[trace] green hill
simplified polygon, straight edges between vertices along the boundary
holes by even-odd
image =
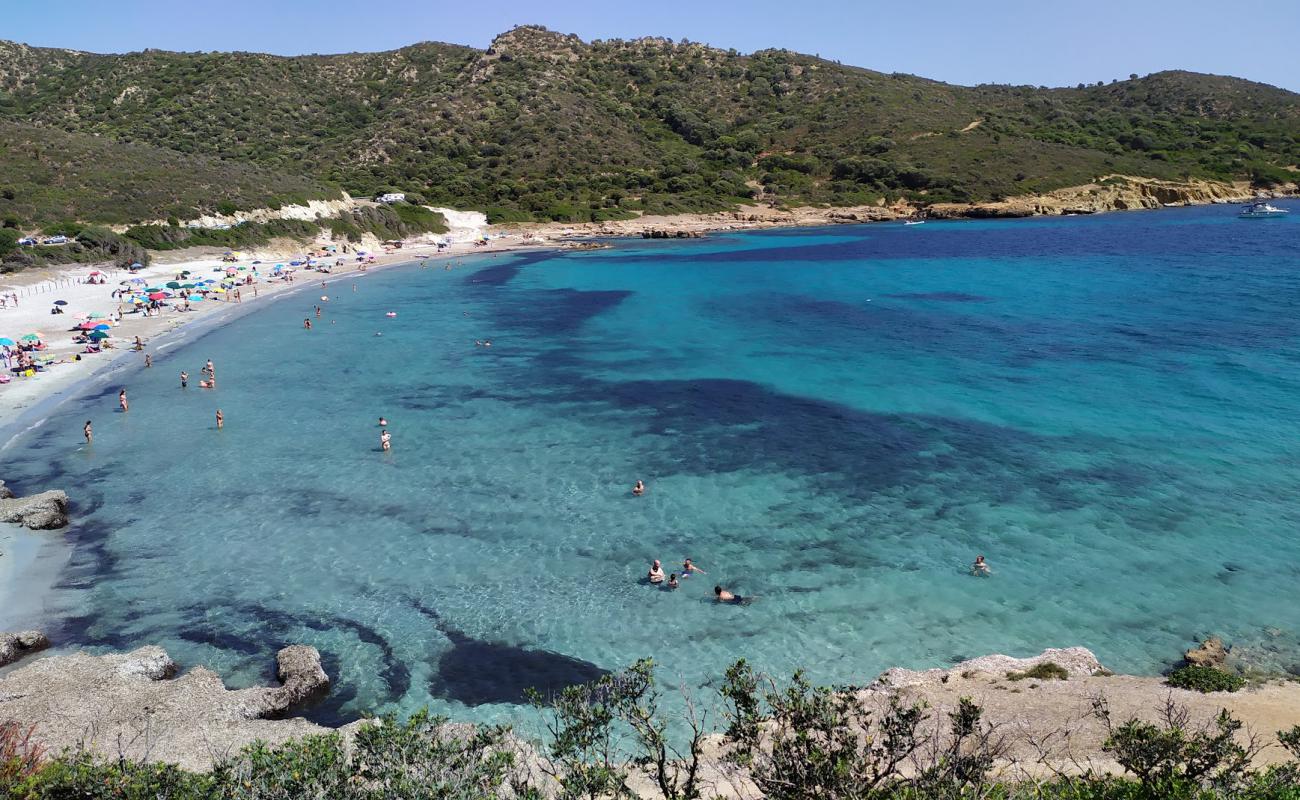
[[[230,200],[243,208],[269,197],[305,196],[336,185],[358,195],[399,188],[430,202],[491,209],[493,216],[584,220],[625,216],[632,211],[716,210],[763,190],[780,202],[851,204],[903,197],[919,201],[988,200],[1084,183],[1102,174],[1249,179],[1263,186],[1296,180],[1300,153],[1300,95],[1240,79],[1170,71],[1113,84],[1060,89],[1002,86],[958,87],[908,75],[878,73],[776,49],[747,55],[700,45],[653,39],[592,42],[524,26],[499,36],[487,51],[428,42],[390,52],[289,58],[243,53],[144,53],[101,55],[0,43],[0,121],[115,145],[154,148],[176,182],[171,198],[149,196],[127,210],[73,188],[58,201],[58,211],[101,222],[176,205],[200,206],[222,184],[246,188]],[[43,220],[51,204],[20,196],[0,202],[0,211]],[[109,164],[93,181],[127,190],[134,171]],[[4,169],[30,156],[27,149],[1,156]],[[210,175],[191,183],[191,162]],[[44,163],[62,168],[57,154]]]

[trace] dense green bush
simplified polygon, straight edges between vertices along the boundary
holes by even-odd
[[[1210,666],[1190,665],[1173,671],[1168,677],[1168,684],[1176,688],[1186,689],[1205,693],[1221,691],[1234,692],[1238,690],[1246,683],[1240,675]]]
[[[1103,699],[1092,709],[1108,731],[1102,748],[1126,771],[1124,775],[1083,774],[1013,782],[995,776],[994,764],[1008,755],[996,725],[984,721],[981,709],[966,697],[942,720],[933,720],[925,705],[902,702],[896,694],[877,704],[860,691],[814,687],[799,673],[786,683],[755,673],[743,660],[730,667],[718,691],[726,724],[718,763],[705,756],[706,714],[687,701],[687,732],[670,735],[651,661],[644,660],[625,671],[545,697],[532,694],[548,735],[537,752],[501,727],[456,725],[421,711],[403,723],[391,717],[361,726],[348,747],[338,733],[305,737],[276,746],[257,743],[218,761],[210,773],[195,774],[170,766],[68,752],[47,761],[21,726],[0,723],[0,799],[21,800],[108,798],[187,800],[392,800],[436,798],[466,800],[483,798],[629,800],[647,778],[664,800],[700,800],[715,788],[702,778],[742,767],[765,798],[835,800],[1300,800],[1300,724],[1276,736],[1293,761],[1254,771],[1249,764],[1264,746],[1261,739],[1241,737],[1242,725],[1225,711],[1209,723],[1193,726],[1187,712],[1169,699],[1155,723],[1134,719],[1114,723]],[[1011,762],[1001,774],[1017,775],[1022,766]]]

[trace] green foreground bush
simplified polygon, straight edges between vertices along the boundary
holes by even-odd
[[[1234,692],[1243,687],[1246,681],[1240,675],[1213,667],[1196,665],[1190,665],[1176,670],[1168,676],[1169,686],[1206,693],[1221,691]]]
[[[181,800],[241,800],[439,798],[458,800],[474,798],[633,798],[647,780],[665,800],[712,798],[716,788],[702,776],[740,769],[764,798],[788,800],[1300,800],[1300,724],[1276,737],[1293,761],[1259,771],[1249,765],[1265,745],[1258,738],[1241,738],[1241,724],[1225,711],[1207,725],[1193,725],[1187,713],[1169,699],[1157,724],[1134,719],[1114,723],[1103,699],[1092,710],[1109,731],[1102,748],[1125,770],[1124,776],[1086,774],[1012,783],[994,779],[994,765],[1009,758],[1006,739],[969,697],[942,719],[934,719],[926,705],[894,698],[875,704],[865,694],[812,686],[801,673],[782,683],[756,673],[742,660],[728,670],[718,691],[723,728],[708,727],[706,714],[687,698],[685,734],[670,734],[651,660],[643,660],[627,670],[546,698],[533,694],[547,736],[537,751],[504,728],[455,725],[421,711],[403,723],[391,717],[362,727],[349,747],[339,734],[312,736],[277,746],[256,743],[199,775],[165,764],[96,759],[85,753],[68,752],[49,760],[22,726],[0,723],[0,799],[49,800],[60,798],[177,798]],[[721,734],[722,748],[705,748],[706,736]],[[1014,766],[998,774],[1022,774]]]

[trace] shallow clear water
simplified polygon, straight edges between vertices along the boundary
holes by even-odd
[[[66,641],[110,648],[160,643],[184,664],[208,663],[238,686],[268,679],[275,649],[292,641],[317,645],[337,683],[318,718],[425,706],[466,719],[510,717],[522,684],[580,679],[648,655],[689,686],[703,686],[738,656],[780,673],[803,665],[820,682],[865,682],[890,665],[931,666],[991,652],[1034,654],[1046,646],[1088,645],[1114,670],[1156,671],[1200,633],[1218,632],[1296,670],[1300,567],[1300,375],[1300,219],[1239,222],[1228,207],[1081,218],[862,226],[716,236],[699,242],[622,242],[610,251],[469,258],[457,270],[401,268],[336,283],[314,331],[300,329],[320,292],[306,291],[154,357],[154,368],[128,374],[131,413],[116,413],[116,388],[69,403],[5,454],[4,477],[21,490],[65,486],[79,503],[71,563],[37,619]],[[640,583],[652,557],[670,567],[688,555],[707,571],[671,594]],[[217,364],[219,391],[179,390],[175,375],[186,368],[194,384],[207,357]],[[748,607],[717,607],[709,601],[715,581],[758,599]],[[996,575],[978,580],[965,571],[975,553],[986,554]],[[394,450],[378,451],[378,416],[390,419]],[[95,420],[94,448],[80,445],[84,419]],[[638,476],[650,486],[639,500],[627,491]]]

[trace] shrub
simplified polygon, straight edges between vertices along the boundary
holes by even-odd
[[[34,726],[23,726],[15,721],[0,722],[0,788],[14,784],[34,774],[42,763],[45,752],[43,746],[33,740]]]
[[[1026,679],[1047,680],[1068,680],[1069,674],[1067,670],[1054,662],[1046,661],[1037,664],[1029,669],[1022,672],[1008,672],[1006,676],[1010,681],[1018,681]]]
[[[1176,688],[1192,690],[1204,693],[1221,691],[1234,692],[1238,690],[1246,683],[1240,675],[1210,666],[1190,665],[1176,670],[1169,675],[1167,681],[1169,685]]]

